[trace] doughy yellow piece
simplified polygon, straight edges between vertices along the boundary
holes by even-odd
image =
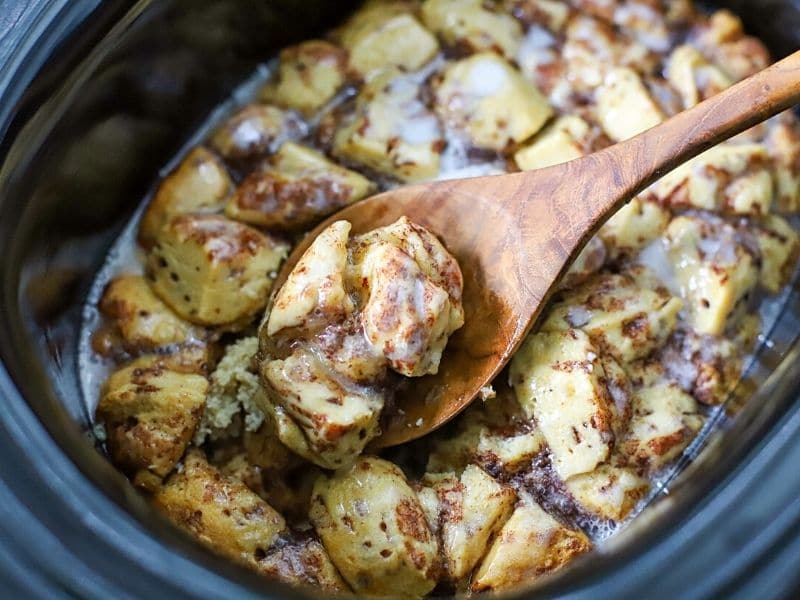
[[[276,272],[288,251],[288,245],[243,224],[214,215],[187,215],[176,217],[163,228],[148,256],[147,268],[155,292],[179,315],[191,322],[206,325],[232,325],[255,316],[265,306],[273,281],[269,274]]]
[[[346,51],[324,40],[310,40],[281,50],[280,59],[276,81],[270,82],[261,92],[261,98],[268,102],[299,111],[306,116],[310,116],[324,106],[340,90],[347,80],[348,56]]]
[[[223,209],[225,201],[234,186],[222,161],[214,154],[202,146],[197,146],[182,161],[177,168],[162,181],[142,218],[139,228],[139,241],[148,248],[158,236],[162,228],[174,217],[178,215],[196,213],[216,213]]]
[[[459,477],[453,473],[443,474],[426,474],[418,494],[432,529],[439,539],[447,577],[456,582],[468,575],[484,555],[491,536],[501,528],[511,513],[516,496],[513,490],[500,484],[475,465],[468,465]]]
[[[509,59],[515,58],[522,38],[522,28],[517,20],[510,15],[486,9],[482,0],[426,0],[422,7],[422,18],[425,25],[440,36],[449,45],[461,44],[476,52],[488,50],[498,52]]]
[[[529,336],[514,356],[511,363],[510,378],[520,404],[528,417],[535,419],[551,450],[554,469],[562,479],[594,470],[599,464],[607,460],[614,442],[612,400],[605,384],[605,372],[599,358],[599,352],[584,332],[574,329],[554,332],[540,332]]]
[[[607,135],[612,139],[619,142],[634,136],[661,123],[664,119],[664,115],[653,99],[636,72],[629,68],[619,68],[611,71],[597,90],[597,118]]]
[[[347,205],[366,196],[376,188],[371,181],[357,172],[344,168],[329,160],[320,152],[293,142],[286,142],[271,159],[269,165],[255,171],[245,178],[227,202],[225,212],[228,217],[256,225],[278,230],[285,229],[294,230],[310,227],[326,216]]]
[[[626,517],[634,507],[638,501],[644,497],[650,487],[649,481],[638,476],[631,470],[626,468],[607,465],[602,465],[591,472],[570,477],[565,483],[567,488],[574,498],[589,512],[605,520],[620,521]]]
[[[416,495],[400,469],[390,462],[374,457],[361,457],[349,468],[338,471],[332,475],[320,477],[314,487],[310,518],[333,562],[356,593],[362,595],[385,595],[407,597],[420,597],[430,592],[435,587],[438,555],[438,547]]]
[[[629,429],[624,439],[620,440],[619,448],[633,466],[645,472],[656,471],[678,456],[695,436],[704,423],[704,418],[700,415],[696,401],[676,385],[667,383],[655,383],[637,391],[634,401],[634,410]]]
[[[668,254],[689,310],[689,320],[693,328],[701,334],[720,335],[739,314],[738,308],[757,284],[759,274],[755,258],[751,250],[742,243],[732,226],[725,223],[689,216],[681,216],[673,219],[666,231],[669,249]]]
[[[435,86],[436,108],[442,119],[457,129],[464,131],[475,146],[503,152],[507,147],[524,141],[540,130],[552,114],[552,109],[543,95],[515,69],[502,58],[491,52],[483,52],[451,64],[443,72],[442,80]]]
[[[136,485],[152,490],[156,488],[164,477],[175,467],[189,444],[202,416],[208,383],[204,376],[171,369],[156,357],[149,356],[141,358],[115,371],[107,380],[97,408],[97,420],[105,427],[109,452],[113,462],[130,477]]]
[[[333,152],[337,157],[360,163],[405,182],[416,182],[434,178],[439,172],[440,156],[445,144],[441,128],[434,114],[430,112],[420,98],[421,91],[420,84],[415,78],[393,70],[388,70],[375,76],[362,89],[358,97],[355,118],[349,123],[344,123],[334,135]]]
[[[168,346],[194,341],[199,341],[204,337],[202,330],[180,318],[162,301],[154,293],[143,276],[136,275],[122,275],[112,280],[105,289],[99,306],[103,315],[113,320],[127,349],[132,352],[151,351]]]
[[[578,555],[591,549],[591,543],[582,532],[566,528],[549,515],[531,498],[523,495],[522,499],[495,539],[472,579],[471,590],[476,591],[503,591],[525,582],[531,582],[542,575],[559,569]]]
[[[342,45],[349,50],[351,66],[363,77],[367,78],[376,71],[391,68],[400,68],[406,71],[416,70],[432,59],[439,49],[438,43],[434,35],[420,24],[416,17],[412,14],[414,3],[398,1],[375,0],[368,2],[346,22],[339,32]]]
[[[184,460],[183,469],[175,473],[153,497],[155,505],[177,524],[213,550],[255,568],[286,527],[283,517],[242,483],[236,479],[225,477],[215,468],[208,464],[200,451],[191,451]]]

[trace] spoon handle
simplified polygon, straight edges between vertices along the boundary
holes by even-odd
[[[633,138],[601,151],[597,158],[605,162],[613,173],[615,188],[612,193],[620,199],[609,198],[616,207],[645,188],[676,167],[713,146],[795,105],[800,103],[800,50],[743,81]]]

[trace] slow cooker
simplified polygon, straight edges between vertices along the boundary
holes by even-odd
[[[265,580],[206,551],[160,517],[104,457],[94,437],[78,383],[76,351],[83,301],[107,250],[167,161],[231,89],[281,46],[317,34],[343,18],[356,2],[272,0],[0,0],[0,403],[0,576],[3,597],[183,597],[190,598],[303,597],[299,592]],[[609,544],[523,595],[527,598],[789,598],[800,592],[800,303],[800,282],[796,278],[779,318],[727,409],[735,418],[690,450],[685,468],[645,513]],[[733,0],[721,3],[741,15],[751,32],[766,41],[776,58],[800,47],[800,0]]]

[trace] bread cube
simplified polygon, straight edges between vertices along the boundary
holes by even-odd
[[[659,54],[652,51],[644,45],[623,34],[607,20],[594,17],[587,14],[578,14],[569,19],[566,29],[566,37],[560,53],[565,69],[563,77],[569,84],[571,93],[580,95],[592,93],[605,82],[610,73],[620,67],[628,67],[640,73],[653,73],[662,59]],[[648,104],[639,91],[635,90],[636,96],[630,102]],[[636,115],[623,115],[624,118],[633,118],[641,125],[644,121],[639,120]],[[617,124],[621,129],[625,124]]]
[[[224,476],[215,468],[208,464],[200,451],[192,451],[185,459],[182,470],[175,473],[153,496],[153,503],[175,523],[214,551],[252,567],[258,568],[258,563],[286,529],[284,519],[276,511],[238,480]]]
[[[202,417],[208,383],[202,375],[171,370],[156,357],[142,357],[115,371],[105,383],[96,413],[96,420],[105,427],[109,452],[112,462],[130,477],[136,485],[151,490],[155,489],[181,459]]]
[[[688,109],[702,101],[728,88],[733,84],[733,80],[718,67],[709,62],[697,49],[689,45],[681,45],[674,49],[669,58],[667,73],[668,82],[680,93],[684,109]]]
[[[573,115],[559,116],[554,122],[539,133],[532,141],[521,148],[513,156],[518,167],[523,170],[530,170],[539,169],[566,162],[583,156],[590,129],[589,125],[582,118]]]
[[[226,203],[225,213],[228,217],[258,226],[282,230],[292,230],[308,228],[332,213],[355,201],[363,198],[375,190],[375,186],[366,178],[358,173],[335,164],[318,151],[287,141],[272,158],[269,166],[255,171],[246,177]]]
[[[369,1],[344,24],[339,33],[342,45],[350,52],[350,66],[365,78],[376,71],[391,68],[399,68],[406,71],[412,71],[421,67],[433,58],[440,48],[434,35],[420,24],[412,13],[413,5],[406,2],[384,1]]]
[[[544,96],[515,69],[503,59],[491,52],[483,52],[453,63],[444,70],[441,80],[435,86],[436,109],[442,119],[458,130],[465,132],[475,146],[502,152],[510,146],[524,141],[540,130],[552,114],[552,109]]]
[[[679,167],[654,184],[649,191],[655,199],[670,208],[691,208],[728,213],[760,216],[769,212],[773,199],[773,179],[769,167],[767,149],[763,144],[737,144],[730,143],[717,146]]]
[[[106,286],[99,304],[99,309],[104,316],[112,320],[121,337],[124,347],[128,352],[139,353],[194,341],[199,343],[204,337],[203,331],[178,317],[153,292],[144,277],[137,275],[122,275],[115,278]]]
[[[699,413],[697,404],[691,396],[683,391],[675,384],[660,382],[638,390],[634,402],[634,411],[627,435],[620,441],[619,449],[633,467],[645,472],[656,472],[677,457],[694,438],[704,423],[704,417]]]
[[[605,373],[596,348],[585,333],[575,328],[562,331],[543,331],[529,336],[514,356],[511,363],[510,379],[521,407],[527,416],[535,419],[550,448],[554,468],[562,479],[594,470],[599,464],[607,460],[614,442],[612,400],[605,383]]]
[[[298,138],[305,134],[305,125],[292,113],[273,106],[260,104],[251,104],[241,109],[223,123],[211,138],[211,145],[224,157],[230,159],[251,159],[274,152],[287,140]]]
[[[681,289],[681,294],[687,305],[690,325],[701,334],[720,335],[735,318],[740,303],[744,303],[757,284],[759,272],[756,257],[732,226],[722,221],[696,216],[682,216],[674,218],[667,229],[668,255]]]
[[[271,578],[295,586],[312,588],[317,592],[322,591],[330,593],[349,593],[350,589],[337,570],[321,543],[313,539],[300,539],[276,548],[260,561],[258,567],[260,572]]]
[[[693,34],[693,43],[707,56],[735,81],[741,80],[766,68],[770,62],[769,52],[762,42],[756,38],[745,35],[741,19],[729,10],[716,10]]]
[[[431,473],[463,470],[469,463],[475,463],[493,475],[514,473],[529,467],[536,456],[546,449],[546,443],[540,430],[524,416],[510,390],[504,392],[495,399],[474,403],[456,419],[456,432],[448,437],[438,437],[434,439],[428,459],[426,470]]]
[[[311,116],[331,100],[347,81],[348,55],[346,51],[324,40],[310,40],[281,50],[280,59],[276,81],[270,83],[262,90],[260,95],[263,100],[283,107],[296,110],[306,116]]]
[[[505,0],[509,11],[513,14],[527,26],[543,25],[552,32],[561,32],[566,24],[571,8],[565,0]]]
[[[375,390],[353,386],[347,389],[329,373],[319,358],[310,351],[298,348],[286,359],[264,360],[261,367],[262,380],[267,387],[270,401],[263,409],[267,412],[274,413],[278,405],[301,431],[305,440],[298,446],[295,434],[288,435],[278,428],[278,434],[284,444],[305,458],[325,468],[337,468],[351,463],[362,451],[367,443],[379,433],[378,417],[383,407],[383,396]]]
[[[387,71],[371,79],[363,88],[357,99],[355,117],[349,122],[344,122],[334,135],[333,154],[339,158],[359,163],[404,182],[416,182],[434,178],[438,175],[441,153],[445,145],[443,134],[435,115],[428,110],[420,98],[420,83],[413,78],[394,71]]]
[[[550,309],[541,327],[541,331],[566,331],[572,328],[578,328],[587,333],[597,347],[603,352],[611,355],[622,364],[647,356],[663,344],[674,330],[683,302],[662,288],[652,289],[640,286],[633,275],[624,273],[601,273],[576,289],[565,293]]]
[[[435,236],[427,230],[402,217],[389,226],[376,229],[353,239],[352,259],[356,270],[351,276],[355,283],[356,292],[362,296],[362,320],[364,334],[375,349],[388,359],[391,368],[405,376],[413,377],[436,373],[449,336],[464,324],[464,317],[461,302],[463,278],[458,264]]]
[[[470,573],[485,554],[490,539],[503,525],[510,515],[517,496],[511,488],[501,485],[476,465],[468,465],[459,477],[453,473],[441,475],[426,475],[418,494],[432,530],[438,536],[447,579],[459,581]]]
[[[775,119],[770,128],[765,142],[770,156],[773,161],[773,175],[775,183],[775,195],[773,209],[778,212],[791,213],[800,211],[800,123],[793,113],[783,113]]]
[[[602,226],[598,234],[605,244],[609,257],[613,260],[632,258],[636,253],[661,235],[666,228],[671,218],[670,212],[659,203],[637,196],[625,205]]]
[[[667,13],[671,10],[681,9],[675,6],[681,2],[664,2],[648,0],[627,0],[623,2],[615,2],[616,6],[611,20],[620,30],[653,51],[661,53],[667,52],[674,43],[675,33],[668,26],[669,15]],[[588,2],[605,7],[609,6],[608,2],[601,0],[584,0],[583,4]]]
[[[625,140],[655,126],[664,120],[664,115],[644,85],[638,74],[632,68],[617,68],[610,71],[601,85],[597,88],[597,118],[603,129],[610,138],[618,142]]]
[[[543,575],[557,570],[581,554],[591,549],[591,542],[582,532],[566,528],[548,514],[529,496],[523,495],[520,502],[495,539],[472,579],[471,589],[475,592],[488,591],[498,592],[510,589],[522,583],[528,583]]]
[[[176,217],[165,226],[148,256],[147,267],[154,291],[180,316],[194,323],[206,325],[230,325],[254,317],[265,305],[273,280],[269,275],[277,270],[288,251],[288,245],[245,225],[220,216],[202,215],[185,215]]]
[[[797,267],[797,258],[800,251],[800,237],[797,231],[789,222],[777,215],[768,215],[757,224],[755,233],[760,253],[759,283],[770,293],[778,293],[781,289],[786,284]]]
[[[510,59],[515,58],[522,36],[522,27],[512,16],[488,10],[480,0],[425,0],[422,9],[422,19],[424,24],[443,39],[450,46],[464,46],[475,52],[487,51],[495,51]]]
[[[643,378],[643,385],[650,386],[657,384],[664,373],[684,391],[690,394],[699,402],[709,405],[718,405],[725,401],[733,389],[740,381],[743,355],[748,351],[743,341],[733,341],[727,338],[700,334],[694,331],[679,329],[667,345],[657,356],[658,365],[647,365],[644,370],[653,374]],[[737,328],[737,332],[745,327],[750,335],[753,326],[752,319],[746,318]]]
[[[585,510],[601,519],[605,520],[622,521],[650,489],[650,482],[640,477],[630,469],[608,465],[602,465],[593,471],[571,477],[565,483],[570,493]]]
[[[266,335],[272,336],[286,329],[295,328],[311,331],[326,323],[341,319],[352,313],[355,307],[345,290],[345,270],[347,262],[347,246],[351,224],[346,221],[337,221],[322,231],[303,254],[283,285],[278,291],[273,302],[266,320]]]
[[[233,183],[222,161],[215,154],[199,145],[187,155],[173,172],[163,179],[141,219],[138,235],[140,243],[146,248],[152,245],[163,227],[175,216],[184,214],[220,212],[225,205],[225,201],[233,188]]]
[[[329,476],[321,476],[314,487],[310,519],[335,565],[357,595],[386,595],[423,596],[435,588],[438,563],[438,547],[416,495],[400,469],[390,462],[374,457],[360,457],[350,468],[340,470]]]

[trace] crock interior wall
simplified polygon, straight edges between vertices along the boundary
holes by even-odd
[[[24,97],[0,147],[0,156],[8,152],[0,177],[0,342],[0,357],[18,389],[62,448],[91,480],[107,490],[113,488],[122,505],[138,502],[131,493],[119,492],[128,485],[91,447],[88,416],[84,410],[76,374],[75,351],[80,323],[80,306],[106,250],[157,176],[159,170],[232,87],[281,46],[316,35],[339,20],[356,2],[331,1],[166,0],[137,3],[129,14],[129,2],[110,2],[65,44],[59,47],[45,70]],[[755,443],[795,400],[790,389],[746,406],[734,429],[720,436],[720,441],[693,466],[695,473],[682,479],[690,490],[676,494],[665,521],[676,522],[682,503],[688,504],[704,488],[719,480],[739,453]],[[730,0],[726,3],[744,17],[751,32],[765,39],[777,58],[800,47],[800,2]],[[786,357],[772,356],[775,368]],[[785,339],[787,351],[794,339]]]

